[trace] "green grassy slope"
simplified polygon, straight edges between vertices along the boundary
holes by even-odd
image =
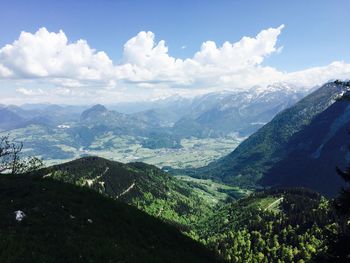
[[[182,229],[186,231],[186,229],[200,218],[207,214],[211,213],[211,208],[215,203],[201,198],[188,184],[177,179],[165,173],[156,167],[142,163],[134,163],[124,164],[97,157],[85,157],[74,161],[50,167],[40,171],[41,175],[45,177],[49,177],[60,180],[91,188],[105,195],[132,205],[152,215],[177,225]]]
[[[86,188],[76,186],[49,179],[34,178],[30,176],[0,176],[0,256],[1,262],[139,262],[216,262],[211,254],[203,247],[182,234],[173,227],[162,222],[134,208],[123,203],[114,201]],[[22,222],[16,222],[14,212],[17,210],[21,210],[27,215]]]

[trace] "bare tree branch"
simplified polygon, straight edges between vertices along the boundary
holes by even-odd
[[[43,164],[42,160],[36,157],[32,157],[22,158],[21,154],[23,147],[23,143],[14,141],[15,140],[10,140],[9,135],[7,135],[0,138],[0,173],[5,173],[14,175],[17,174],[29,172],[42,168]]]

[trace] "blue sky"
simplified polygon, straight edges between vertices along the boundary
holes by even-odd
[[[133,1],[123,0],[102,0],[98,1],[84,0],[70,1],[0,0],[0,48],[18,39],[21,31],[29,32],[33,34],[42,27],[46,28],[48,32],[57,32],[62,29],[70,44],[84,38],[92,49],[105,52],[114,64],[122,63],[123,57],[123,45],[141,31],[152,31],[155,36],[155,45],[161,40],[165,40],[169,56],[181,59],[192,58],[196,52],[200,50],[202,43],[209,40],[214,41],[219,48],[225,41],[232,43],[238,42],[244,36],[253,38],[264,29],[277,28],[281,25],[285,26],[275,42],[276,47],[284,46],[281,52],[266,52],[263,62],[257,64],[275,68],[282,72],[292,72],[320,66],[325,66],[335,61],[350,62],[349,44],[350,40],[350,1],[346,0],[308,0],[284,1],[270,0],[264,1],[260,0],[240,1],[231,0],[153,1],[137,0]],[[17,86],[19,84],[7,80],[6,84]],[[33,82],[26,85],[32,88]]]
[[[158,39],[165,39],[169,47],[169,53],[177,57],[186,57],[192,55],[200,46],[203,41],[213,40],[219,43],[226,41],[237,41],[244,35],[253,36],[263,29],[286,24],[285,30],[278,41],[284,46],[283,52],[277,56],[273,56],[266,62],[283,70],[298,70],[308,67],[330,63],[335,60],[350,60],[349,44],[350,40],[350,0],[308,0],[286,1],[270,0],[266,1],[258,0],[245,1],[229,0],[168,1],[120,0],[79,1],[63,0],[58,1],[8,0],[1,0],[0,20],[0,46],[11,42],[18,37],[20,31],[34,32],[39,28],[44,26],[50,31],[64,30],[70,40],[86,39],[93,48],[103,50],[115,61],[120,60],[123,43],[142,30],[154,32]]]

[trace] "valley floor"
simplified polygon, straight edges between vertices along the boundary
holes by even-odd
[[[115,135],[111,133],[96,137],[92,143],[88,147],[75,146],[73,141],[64,129],[55,129],[48,131],[39,125],[32,125],[25,128],[11,130],[11,136],[17,140],[24,142],[24,147],[23,152],[31,156],[35,155],[44,159],[47,166],[73,160],[85,156],[97,156],[125,163],[138,161],[154,165],[160,168],[169,166],[176,169],[193,168],[201,167],[228,154],[240,144],[245,139],[235,136],[230,136],[215,138],[198,138],[194,137],[180,140],[182,148],[166,148],[150,149],[142,146],[142,137],[122,135]],[[1,132],[0,137],[5,136],[7,132]]]

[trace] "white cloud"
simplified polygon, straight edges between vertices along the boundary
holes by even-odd
[[[11,71],[3,65],[1,63],[0,65],[0,77],[11,77],[13,74],[13,72]]]
[[[244,37],[239,41],[235,43],[225,42],[219,49],[214,41],[208,41],[203,43],[200,51],[195,54],[194,59],[197,62],[203,65],[213,65],[230,70],[235,70],[258,65],[262,63],[264,58],[265,57],[277,51],[276,44],[278,37],[285,25],[282,25],[277,28],[271,28],[262,31],[254,38],[248,37]]]
[[[117,67],[119,72],[118,76],[132,81],[157,83],[160,82],[170,82],[191,87],[202,87],[202,85],[210,86],[215,85],[220,85],[220,80],[225,79],[225,75],[232,79],[232,74],[242,74],[242,70],[246,69],[250,72],[263,62],[263,58],[279,50],[276,46],[277,38],[284,26],[277,27],[261,31],[255,38],[244,37],[239,41],[235,43],[225,42],[221,47],[217,47],[216,43],[212,41],[208,41],[203,43],[200,50],[193,57],[184,60],[180,59],[176,59],[168,55],[168,49],[163,39],[156,44],[153,32],[142,32],[125,43],[124,48],[124,65]]]
[[[68,43],[68,39],[63,31],[56,33],[48,32],[46,28],[41,28],[34,34],[23,32],[20,34],[19,39],[7,45],[0,49],[0,73],[2,77],[23,78],[41,78],[45,77],[54,78],[62,78],[102,80],[107,77],[113,70],[113,63],[104,52],[97,52],[93,49],[91,49],[85,40],[79,40],[74,43]]]
[[[79,100],[87,100],[104,99],[109,101],[146,97],[164,96],[176,93],[187,94],[191,93],[196,94],[214,90],[243,89],[250,88],[255,85],[264,86],[281,81],[308,88],[336,78],[345,79],[350,79],[350,65],[344,62],[335,62],[327,66],[312,68],[296,72],[282,72],[277,69],[264,65],[264,59],[272,54],[281,52],[282,46],[277,45],[278,38],[282,31],[284,25],[263,30],[254,37],[243,37],[237,42],[224,42],[220,47],[213,41],[205,41],[193,56],[185,59],[179,59],[169,55],[167,46],[164,40],[156,41],[154,33],[142,31],[126,42],[124,46],[122,63],[115,65],[105,52],[95,50],[88,45],[87,41],[81,40],[71,43],[63,31],[56,32],[50,32],[45,28],[41,28],[35,33],[22,32],[17,40],[12,43],[0,48],[0,80],[8,83],[15,87],[16,93],[25,96],[55,98],[64,97],[65,101],[69,97],[79,96]]]
[[[30,96],[34,96],[43,95],[44,93],[45,92],[41,89],[31,89],[23,88],[19,88],[16,90],[19,94],[20,93],[24,95]]]
[[[350,64],[340,61],[336,61],[326,66],[310,68],[305,70],[289,73],[285,75],[285,82],[291,83],[297,86],[301,86],[312,87],[316,85],[320,85],[330,80],[341,79],[346,80],[350,79]]]
[[[183,61],[180,59],[176,59],[168,55],[168,48],[165,44],[165,40],[162,40],[157,43],[155,41],[155,36],[151,31],[146,32],[142,31],[125,43],[123,55],[123,64],[116,67],[117,76],[118,78],[133,82],[148,82],[152,83],[165,82],[181,82],[181,78],[185,77],[183,73]]]

